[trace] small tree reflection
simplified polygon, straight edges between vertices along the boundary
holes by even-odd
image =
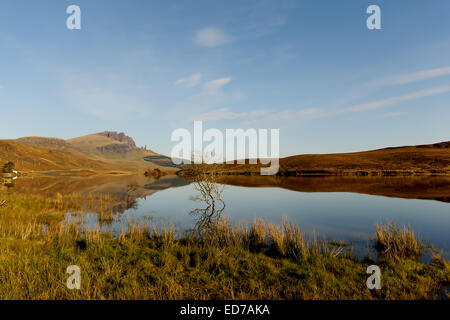
[[[199,192],[199,196],[191,197],[191,200],[203,203],[205,207],[195,209],[190,212],[190,214],[197,218],[194,231],[201,235],[209,234],[214,231],[214,227],[225,209],[226,205],[222,196],[224,188],[225,187],[217,182],[217,176],[213,174],[207,174],[203,173],[195,176],[194,181],[194,189]]]

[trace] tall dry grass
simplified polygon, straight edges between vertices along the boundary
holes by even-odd
[[[344,248],[332,246],[326,241],[320,241],[316,239],[308,240],[298,225],[284,218],[281,224],[265,221],[260,218],[255,219],[251,225],[241,223],[234,226],[228,218],[223,218],[216,221],[212,227],[212,231],[207,234],[203,234],[201,238],[195,241],[206,242],[217,247],[240,247],[255,253],[263,253],[268,256],[276,258],[286,258],[298,262],[313,255],[341,256],[344,252]]]
[[[401,227],[397,226],[394,223],[390,222],[386,225],[376,225],[376,248],[383,256],[391,258],[414,258],[419,259],[425,246],[423,242],[417,239],[416,235],[414,233],[410,228],[405,226]]]

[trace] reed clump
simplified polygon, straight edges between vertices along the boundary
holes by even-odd
[[[425,244],[417,238],[413,231],[407,226],[400,227],[391,222],[386,225],[376,225],[376,248],[381,255],[390,258],[411,258],[420,259],[425,248]]]

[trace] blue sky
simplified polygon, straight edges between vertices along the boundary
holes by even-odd
[[[315,0],[233,1],[124,1],[2,0],[0,4],[0,107],[2,120],[0,138],[15,138],[34,135],[68,138],[106,130],[124,131],[142,145],[146,145],[158,152],[169,154],[175,143],[170,141],[171,132],[177,128],[193,129],[192,120],[204,120],[205,128],[279,128],[281,155],[356,151],[390,146],[450,141],[450,2],[446,0],[412,1]],[[66,8],[73,3],[81,7],[82,30],[66,29]],[[382,15],[382,30],[368,30],[366,8],[372,4],[380,5]]]

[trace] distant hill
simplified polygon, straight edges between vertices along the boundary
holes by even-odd
[[[154,168],[163,168],[170,171],[175,170],[171,161],[167,161],[167,157],[146,149],[137,147],[133,139],[123,133],[119,133],[114,131],[99,132],[101,133],[92,134],[67,140],[66,141],[70,146],[76,150],[85,154],[91,158],[111,162],[130,165],[139,167]]]
[[[345,171],[354,172],[383,172],[388,175],[390,171],[407,171],[419,174],[423,172],[428,173],[450,172],[450,142],[442,142],[434,144],[414,146],[394,147],[370,151],[350,153],[294,156],[285,158],[280,162],[282,171],[286,172],[310,170],[321,170],[333,172]]]
[[[71,144],[64,140],[58,138],[38,137],[23,137],[12,141],[17,142],[23,144],[39,148],[43,148],[65,152],[66,152],[80,156],[87,156],[83,153],[74,148]]]
[[[130,170],[130,168],[118,166],[101,161],[92,159],[65,151],[61,151],[56,149],[33,146],[13,141],[4,140],[0,140],[0,163],[11,161],[15,163],[16,167],[19,171],[42,171],[65,170],[77,170],[79,175],[89,175],[98,173],[113,172]]]
[[[70,144],[65,141],[65,140],[57,138],[37,137],[33,136],[35,137],[25,137],[17,139],[14,141],[24,144],[37,147],[46,147],[46,148],[62,150],[66,151],[71,149],[71,148]]]
[[[144,166],[150,165],[144,161],[144,157],[151,155],[157,155],[153,151],[142,148],[138,148],[132,138],[127,136],[123,133],[120,133],[107,131],[88,135],[67,140],[67,142],[75,150],[83,153],[92,158],[111,162],[122,163],[127,163],[131,165]]]
[[[169,172],[179,170],[165,157],[145,148],[137,147],[133,139],[123,133],[112,131],[106,131],[67,140],[43,137],[26,137],[13,140],[0,140],[0,162],[13,161],[19,170],[36,171],[87,169],[98,171],[118,170],[135,171],[151,168],[159,168]]]
[[[303,175],[307,176],[320,175],[428,175],[433,174],[450,175],[450,142],[443,142],[434,144],[413,146],[395,147],[369,151],[350,153],[324,154],[310,154],[293,156],[280,159],[280,164],[279,175]],[[259,174],[261,165],[240,164],[228,165],[219,165],[209,166],[203,165],[203,170],[217,172],[223,174]],[[189,168],[180,173],[188,175],[195,171]]]
[[[174,165],[169,157],[154,152],[145,148],[137,147],[133,139],[125,134],[112,131],[106,131],[66,140],[54,138],[34,137],[27,137],[14,140],[0,140],[0,162],[14,161],[19,170],[26,171],[79,170],[81,174],[90,174],[90,172],[132,171],[136,172],[141,170],[159,168],[164,171],[175,172],[180,168]],[[350,153],[322,154],[310,154],[293,156],[280,159],[280,168],[278,175],[297,176],[333,175],[450,175],[450,141],[440,143],[414,146],[394,147],[376,150]],[[189,175],[194,173],[195,168],[222,174],[260,174],[261,165],[239,164],[225,165],[205,165],[190,167],[183,170],[180,174]]]
[[[142,154],[154,155],[155,153],[149,150],[148,151],[142,148],[137,148],[134,140],[123,133],[112,132],[110,131],[106,131],[100,133],[92,134],[71,139],[66,141],[70,146],[82,152],[103,157],[108,157],[114,154],[122,156],[122,158],[126,158],[134,151],[142,151]]]

